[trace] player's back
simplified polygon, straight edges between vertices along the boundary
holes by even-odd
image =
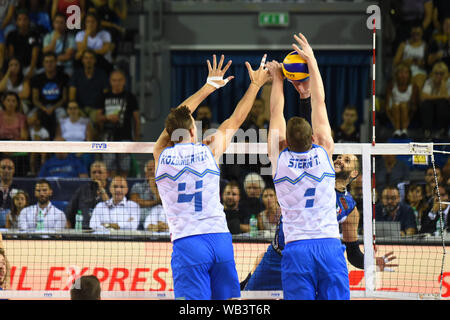
[[[164,210],[166,214],[172,241],[180,238],[199,234],[229,232],[222,204],[220,202],[220,171],[210,150],[205,144],[180,143],[165,149],[160,154],[155,178],[161,198]]]
[[[336,214],[335,172],[327,153],[322,147],[314,144],[309,151],[300,153],[291,151],[287,148],[280,153],[277,164],[277,169],[274,178],[274,183],[278,200],[282,211],[283,221],[283,230],[286,243],[298,240],[328,238],[339,238],[339,231]]]

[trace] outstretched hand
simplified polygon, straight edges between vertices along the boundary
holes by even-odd
[[[395,254],[392,251],[387,253],[382,257],[376,257],[376,262],[377,270],[382,271],[393,271],[392,267],[397,267],[400,265],[396,264],[388,263],[396,259],[396,256],[392,254]]]
[[[293,49],[304,59],[308,62],[311,62],[314,58],[314,53],[305,36],[301,33],[299,33],[298,36],[294,34],[294,38],[301,47],[301,48],[296,44],[292,44]]]
[[[218,65],[216,55],[213,55],[213,64],[207,59],[208,73],[207,83],[211,85],[217,89],[224,86],[231,80],[235,77],[234,76],[230,76],[223,80],[225,74],[233,62],[230,59],[227,64],[223,68],[224,58],[223,53],[220,60]]]
[[[283,81],[284,80],[284,76],[282,72],[282,64],[274,60],[270,61],[272,62],[267,62],[266,66],[274,82],[275,80],[279,80]]]
[[[270,79],[270,75],[269,72],[266,67],[266,62],[267,54],[264,54],[264,55],[261,61],[260,66],[256,71],[253,70],[251,66],[248,62],[244,62],[248,70],[250,79],[252,84],[254,84],[260,88],[261,87]]]

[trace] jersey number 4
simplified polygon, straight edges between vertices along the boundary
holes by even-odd
[[[178,191],[179,193],[177,202],[180,203],[188,203],[192,201],[194,198],[195,212],[202,211],[202,192],[201,188],[203,187],[203,183],[200,179],[200,181],[196,181],[195,186],[196,192],[191,194],[184,193],[180,193],[186,191],[186,183],[179,183],[178,186]]]

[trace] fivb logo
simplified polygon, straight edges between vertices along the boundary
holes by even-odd
[[[367,14],[371,14],[367,20],[366,21],[366,25],[369,30],[373,30],[374,28],[378,30],[381,29],[381,11],[379,6],[377,5],[371,5],[367,7],[366,12]]]
[[[66,12],[68,16],[66,20],[66,25],[69,30],[80,29],[81,29],[81,10],[79,6],[77,5],[71,5],[67,7]]]

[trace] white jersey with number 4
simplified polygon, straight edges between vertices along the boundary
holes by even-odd
[[[277,169],[274,178],[274,183],[283,218],[283,230],[286,243],[298,240],[328,238],[340,238],[336,212],[335,172],[327,153],[322,147],[314,144],[309,151],[300,153],[291,151],[287,148],[280,153],[277,164]]]
[[[166,214],[172,241],[184,237],[201,234],[229,232],[223,207],[220,201],[220,171],[209,147],[203,144],[179,143],[162,150],[159,159],[155,179],[162,202],[164,210]]]

